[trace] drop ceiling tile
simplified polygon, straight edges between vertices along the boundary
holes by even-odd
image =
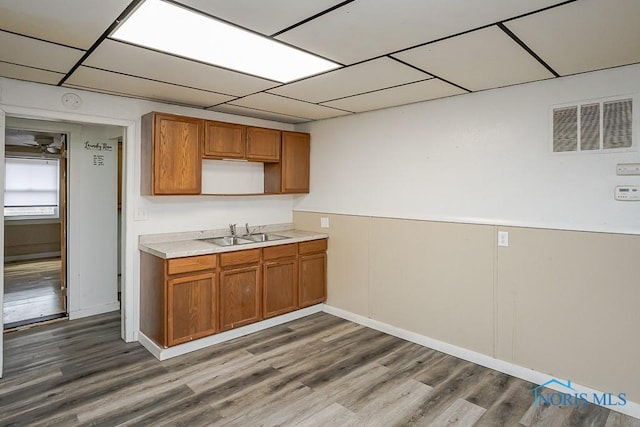
[[[309,103],[266,93],[259,93],[230,102],[229,104],[282,114],[316,120],[345,115],[350,114],[349,112]]]
[[[640,26],[637,21],[640,16],[640,0],[628,0],[604,1],[598,0],[583,0],[509,22],[504,24],[557,72],[562,75],[572,74],[640,62]]]
[[[107,92],[163,101],[173,103],[203,107],[209,106],[233,99],[232,97],[215,93],[168,84],[110,72],[81,66],[71,76],[66,83],[70,85]]]
[[[226,113],[250,117],[294,124],[310,121],[309,119],[280,114],[244,107],[227,104],[222,104],[208,109],[209,110]]]
[[[88,57],[84,64],[90,66],[186,86],[206,90],[237,96],[242,96],[257,92],[279,85],[279,83],[246,75],[154,51],[112,40],[107,39]]]
[[[17,35],[0,30],[0,46],[2,46],[0,53],[0,61],[8,62],[42,69],[52,71],[67,73],[83,55],[84,51],[78,50]]]
[[[0,76],[10,78],[29,81],[55,85],[64,77],[64,74],[17,65],[0,61]]]
[[[383,57],[375,60],[340,69],[314,77],[269,90],[269,92],[307,101],[316,103],[398,85],[425,79],[432,76],[407,66],[387,57]]]
[[[404,61],[472,91],[505,86],[554,77],[549,71],[497,26],[494,26],[475,31],[396,54],[394,56]]]
[[[179,0],[179,2],[209,14],[235,24],[266,35],[271,35],[342,2],[344,0],[274,0],[266,1],[244,0]]]
[[[403,0],[400,6],[397,1],[383,0],[354,1],[353,2],[282,34],[276,38],[339,62],[349,64],[382,55],[496,22],[562,2],[557,0],[537,0],[523,1],[501,0],[465,1],[420,0]]]
[[[87,50],[127,7],[131,0],[88,1],[84,0],[55,0],[55,2],[39,0],[0,0],[0,28],[10,31],[62,44]]]
[[[461,94],[466,92],[456,87],[438,79],[431,79],[425,81],[413,83],[402,86],[387,89],[328,102],[325,105],[356,112],[361,112],[412,103]]]

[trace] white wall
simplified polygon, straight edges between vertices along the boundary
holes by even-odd
[[[311,193],[296,203],[295,210],[419,219],[625,233],[640,233],[640,203],[618,202],[613,199],[614,186],[622,184],[640,185],[640,177],[617,177],[615,169],[618,162],[640,162],[637,148],[640,143],[640,64],[597,72],[466,95],[315,122],[298,127],[312,133]],[[634,93],[634,152],[597,154],[551,153],[549,113],[551,105]]]
[[[68,208],[68,259],[69,301],[68,312],[71,319],[115,310],[119,308],[117,294],[117,141],[109,140],[107,135],[112,131],[106,126],[90,126],[82,125],[79,137],[71,137],[68,146],[68,179],[69,183]],[[102,150],[84,146],[87,142],[92,145],[98,145]]]
[[[138,236],[142,234],[200,230],[225,227],[231,222],[258,224],[291,222],[294,196],[236,197],[140,197],[140,117],[151,111],[158,111],[286,130],[293,130],[292,125],[141,100],[0,78],[0,110],[6,111],[8,115],[75,122],[98,123],[123,126],[127,128],[124,144],[124,187],[123,226],[125,237],[125,261],[123,274],[126,335],[126,340],[136,340],[139,324],[139,257],[137,247]],[[81,96],[83,102],[79,110],[67,110],[62,105],[60,99],[63,94],[71,91]],[[143,210],[149,219],[142,221],[134,221],[135,210]]]

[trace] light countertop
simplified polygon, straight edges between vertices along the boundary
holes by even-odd
[[[256,233],[272,233],[287,237],[286,239],[229,246],[224,247],[200,240],[229,235],[228,229],[223,229],[191,232],[144,235],[139,237],[139,250],[166,259],[227,252],[273,246],[307,241],[328,238],[328,234],[293,229],[293,224],[278,224],[274,225],[259,226],[255,231],[253,227],[249,227]]]

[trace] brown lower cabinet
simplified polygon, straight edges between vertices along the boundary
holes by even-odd
[[[221,254],[220,291],[220,301],[221,331],[223,331],[253,323],[262,319],[261,301],[262,297],[260,267],[260,249],[252,249]]]
[[[141,251],[141,332],[161,346],[168,347],[252,323],[326,301],[326,259],[327,239],[304,242],[213,254],[171,259],[163,259]]]
[[[216,308],[217,298],[216,275],[212,273],[202,273],[204,274],[190,275],[174,278],[167,280],[167,345],[169,346],[189,341],[216,333],[218,331],[217,324],[217,312]]]
[[[299,243],[299,257],[298,261],[299,269],[299,307],[301,308],[322,302],[326,300],[326,274],[327,258],[326,259],[327,239]]]
[[[165,260],[146,253],[141,253],[141,331],[150,338],[159,344],[166,347],[186,342],[218,332],[218,294],[216,269],[217,255],[206,255]]]
[[[264,319],[293,311],[298,308],[297,293],[297,266],[298,268],[297,256],[298,244],[287,244],[289,245],[274,246],[263,249],[263,307]]]

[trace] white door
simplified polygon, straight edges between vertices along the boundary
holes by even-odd
[[[3,303],[4,295],[4,244],[0,246],[0,264],[2,267],[2,274],[0,276],[0,308],[2,311],[0,314],[0,378],[3,376],[3,339],[4,333],[3,312],[4,307]],[[2,198],[3,202],[2,206],[4,207],[4,167],[5,145],[5,115],[4,111],[0,109],[0,160],[2,160],[0,168],[0,186],[2,189]],[[4,242],[4,213],[0,218],[0,241]]]

